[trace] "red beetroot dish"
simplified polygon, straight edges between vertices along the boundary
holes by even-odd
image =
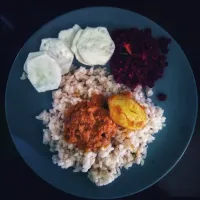
[[[115,44],[116,48],[111,60],[110,64],[112,73],[116,82],[124,84],[133,89],[139,84],[143,86],[153,87],[156,81],[163,76],[165,68],[168,64],[166,60],[166,55],[168,52],[168,45],[171,41],[171,39],[164,37],[154,38],[151,33],[151,29],[140,30],[136,28],[132,28],[130,29],[118,29],[112,32],[112,38]]]

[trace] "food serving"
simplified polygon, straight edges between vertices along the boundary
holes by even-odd
[[[112,75],[108,75],[104,68],[92,68],[88,69],[81,67],[63,76],[59,90],[53,92],[53,108],[48,111],[43,112],[36,118],[44,121],[43,122],[47,127],[44,131],[43,143],[50,145],[50,150],[54,153],[53,158],[53,162],[65,170],[70,167],[74,167],[74,172],[88,172],[88,176],[96,185],[100,186],[105,185],[110,183],[119,176],[123,167],[127,169],[134,164],[138,164],[143,165],[147,152],[147,145],[155,139],[154,135],[165,126],[165,118],[163,115],[163,110],[152,103],[150,98],[146,98],[141,86],[136,87],[133,91],[121,84],[117,84],[114,80]],[[111,107],[119,103],[114,101],[109,110],[107,104],[112,104],[111,101],[116,99],[116,95],[123,94],[123,92],[129,92],[129,98],[126,105],[132,107],[133,111],[140,113],[141,115],[134,114],[135,118],[139,121],[141,116],[142,124],[138,127],[133,126],[126,128],[126,124],[128,124],[129,120],[119,115],[118,118],[122,118],[119,123],[115,123],[115,114],[116,110]],[[95,100],[95,95],[101,95],[97,98],[101,98],[104,100]],[[127,115],[131,114],[125,110],[124,111]],[[130,120],[134,120],[134,117]]]
[[[41,41],[40,50],[29,54],[24,65],[24,72],[22,79],[26,77],[38,92],[45,92],[53,89],[53,99],[52,108],[47,111],[45,110],[36,118],[43,121],[45,126],[43,138],[43,143],[49,146],[53,154],[52,161],[63,169],[73,167],[74,172],[87,172],[89,179],[98,186],[107,185],[116,179],[121,173],[121,168],[130,168],[133,164],[144,165],[145,160],[147,153],[148,144],[154,141],[156,133],[162,129],[165,125],[164,110],[154,104],[150,98],[153,94],[152,88],[157,80],[162,77],[164,73],[164,69],[168,64],[166,60],[166,56],[168,49],[169,39],[163,37],[156,39],[152,36],[150,29],[140,30],[135,28],[131,29],[119,29],[112,32],[111,37],[106,27],[87,27],[83,29],[78,25],[74,25],[72,28],[60,31],[57,38],[46,38]],[[74,57],[82,64],[90,66],[90,68],[82,66],[76,67],[72,65]],[[110,59],[111,73],[108,72],[104,66]]]
[[[120,198],[137,193],[149,187],[165,176],[176,164],[185,152],[194,131],[197,113],[198,101],[195,81],[190,64],[184,52],[173,38],[161,27],[147,18],[136,13],[118,8],[104,7],[91,7],[69,12],[55,19],[43,26],[27,40],[14,61],[8,78],[5,99],[5,109],[9,131],[16,148],[28,166],[40,177],[52,186],[70,194],[84,198],[95,199],[103,199]],[[114,51],[107,63],[96,65],[89,64],[99,61],[99,55],[104,57],[104,62],[107,55],[103,56],[103,51],[94,33],[93,41],[86,39],[90,46],[81,41],[81,46],[85,46],[87,51],[80,50],[78,33],[79,29],[84,31],[88,27],[97,30],[103,28],[107,30],[111,39],[114,43]],[[101,53],[90,57],[90,48]],[[103,43],[106,49],[109,45],[108,35]],[[73,41],[77,51],[76,56],[72,49]],[[68,54],[74,56],[70,66]],[[43,46],[42,41],[48,41],[47,46]],[[82,64],[77,60],[81,58]],[[98,44],[94,49],[94,44]],[[80,113],[76,108],[80,108]]]

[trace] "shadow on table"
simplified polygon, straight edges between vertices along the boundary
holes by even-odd
[[[164,200],[165,199],[169,199],[170,197],[168,193],[162,189],[160,188],[156,185],[153,186],[141,192],[134,195],[127,197],[119,199],[122,200],[139,200],[156,199],[160,199]]]

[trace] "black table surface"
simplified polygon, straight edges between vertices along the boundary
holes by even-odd
[[[0,167],[2,176],[0,180],[2,181],[1,191],[7,195],[2,199],[14,199],[18,198],[25,199],[33,199],[41,197],[51,199],[81,199],[60,191],[47,183],[35,174],[26,164],[17,152],[9,134],[6,121],[4,109],[4,100],[6,83],[13,60],[24,43],[31,35],[45,23],[56,17],[69,11],[84,7],[95,6],[110,6],[119,7],[131,10],[147,17],[154,21],[161,26],[171,34],[181,46],[189,60],[195,76],[198,89],[199,91],[200,77],[199,62],[200,30],[199,25],[200,13],[198,9],[198,1],[157,1],[128,1],[124,0],[120,1],[115,0],[99,1],[76,0],[72,1],[62,1],[58,0],[54,1],[46,1],[42,0],[38,1],[24,1],[20,0],[14,1],[0,1],[0,37],[1,79],[1,113],[1,136],[0,155],[2,155]],[[192,198],[200,198],[200,143],[199,124],[200,120],[198,117],[196,128],[191,142],[187,150],[182,158],[176,166],[161,180],[153,186],[144,191],[132,196],[123,198],[124,199],[139,199],[160,198],[164,199],[173,198],[181,198],[185,197]]]

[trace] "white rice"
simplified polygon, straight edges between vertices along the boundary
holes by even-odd
[[[142,130],[138,130],[133,132],[128,131],[122,128],[119,128],[115,137],[107,148],[102,148],[97,152],[84,152],[75,147],[73,144],[66,143],[63,138],[63,126],[64,110],[80,102],[84,98],[89,100],[93,93],[102,94],[106,96],[129,90],[123,85],[115,83],[112,75],[108,75],[104,68],[94,68],[86,69],[82,67],[63,76],[60,88],[53,92],[53,108],[48,111],[44,111],[38,116],[35,118],[42,120],[46,127],[44,130],[43,143],[50,146],[50,151],[54,153],[52,158],[53,162],[65,170],[70,167],[74,167],[74,172],[88,172],[88,178],[98,186],[100,186],[108,184],[115,180],[121,173],[121,168],[129,169],[134,163],[142,166],[147,155],[147,144],[153,142],[155,138],[154,135],[156,133],[164,127],[166,118],[163,116],[164,110],[156,106],[152,103],[150,98],[145,98],[153,95],[152,89],[148,88],[146,90],[146,95],[143,91],[143,87],[139,86],[133,91],[131,91],[133,96],[137,102],[144,106],[148,118],[146,126]]]

